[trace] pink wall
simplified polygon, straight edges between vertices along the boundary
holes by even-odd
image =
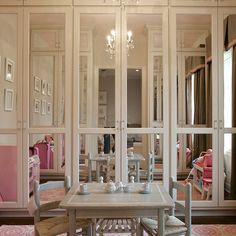
[[[0,146],[0,194],[4,202],[5,201],[16,201],[17,199],[17,150],[16,146],[11,146],[4,145]]]

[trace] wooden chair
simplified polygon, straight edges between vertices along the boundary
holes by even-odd
[[[60,201],[53,201],[41,204],[40,199],[40,193],[43,191],[53,189],[61,188],[65,188],[66,192],[70,189],[70,178],[66,177],[65,181],[50,181],[46,183],[40,185],[38,181],[34,181],[34,198],[35,204],[37,208],[34,215],[35,235],[38,236],[56,236],[56,235],[69,232],[69,218],[67,215],[54,217],[43,220],[40,220],[41,213],[46,212],[53,209],[57,209],[59,207]],[[78,219],[76,222],[77,229],[81,229],[79,235],[91,235],[91,227],[92,221],[88,219]]]
[[[170,214],[166,214],[165,219],[165,234],[163,235],[169,235],[173,236],[180,235],[185,235],[190,236],[191,234],[191,185],[192,184],[188,183],[185,185],[176,181],[173,180],[173,177],[170,178],[170,194],[173,199],[174,188],[178,191],[176,193],[180,192],[184,194],[185,198],[184,204],[183,204],[179,202],[175,202],[175,208],[171,209]],[[156,220],[148,218],[142,218],[140,223],[141,231],[142,233],[144,229],[149,235],[157,235],[158,233],[158,220]],[[178,219],[174,214],[175,209],[178,210],[184,214],[185,218],[184,222]]]

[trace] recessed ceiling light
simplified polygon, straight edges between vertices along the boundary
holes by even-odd
[[[139,69],[136,69],[136,72],[139,72]]]

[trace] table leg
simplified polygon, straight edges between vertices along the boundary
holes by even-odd
[[[138,160],[136,163],[136,176],[137,182],[140,182],[140,175],[139,174],[140,164]]]
[[[70,210],[69,211],[69,236],[75,236],[76,234],[76,210],[72,210],[74,209]]]
[[[88,181],[91,182],[92,182],[92,162],[90,159],[88,162],[88,176],[89,174],[88,179],[89,177]]]
[[[158,209],[158,224],[159,228],[158,231],[158,236],[163,236],[165,231],[164,215],[164,209],[162,208],[160,209]]]
[[[96,176],[97,182],[99,182],[100,174],[100,164],[97,160],[96,165]]]
[[[96,236],[96,219],[92,219],[92,236]]]

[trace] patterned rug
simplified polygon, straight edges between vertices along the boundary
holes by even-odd
[[[192,236],[235,236],[236,234],[236,225],[224,225],[217,224],[213,225],[193,225],[192,228]],[[32,225],[2,225],[0,228],[0,236],[34,236],[34,229]],[[115,234],[106,234],[106,236],[129,236],[129,234],[117,234],[113,233]],[[61,235],[59,236],[64,236],[65,234]]]

